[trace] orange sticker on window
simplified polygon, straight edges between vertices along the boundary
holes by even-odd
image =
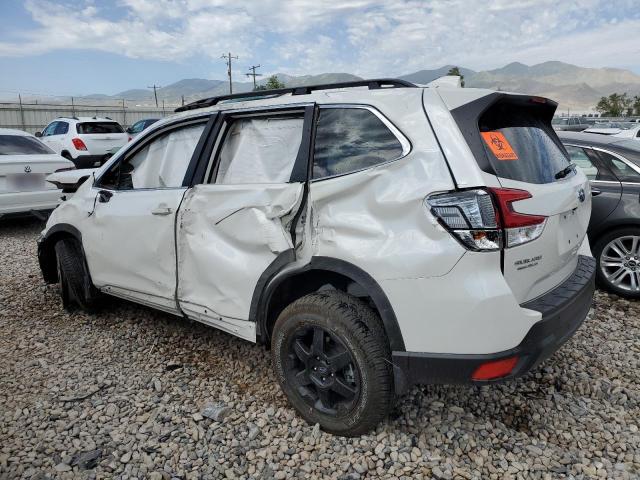
[[[505,137],[502,133],[493,131],[491,132],[481,132],[482,137],[493,153],[498,160],[517,160],[518,157]]]

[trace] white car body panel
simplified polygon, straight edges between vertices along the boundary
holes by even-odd
[[[34,210],[47,210],[55,208],[60,202],[61,192],[53,185],[45,181],[46,177],[56,170],[66,168],[74,168],[73,163],[54,153],[49,154],[30,154],[0,155],[0,214],[27,212]],[[0,129],[0,135],[20,136],[29,137],[36,141],[36,137],[23,131],[7,129]],[[19,180],[27,181],[31,184],[27,188],[19,185]]]
[[[188,316],[213,325],[249,340],[255,341],[255,323],[248,322],[250,305],[256,283],[264,271],[279,254],[293,247],[287,223],[290,214],[296,211],[302,196],[303,184],[200,185],[190,189],[184,200],[177,219],[181,229],[178,238],[178,296],[180,307]]]
[[[167,311],[178,312],[175,297],[176,264],[175,257],[175,216],[186,188],[167,188],[143,190],[113,191],[113,195],[107,203],[96,201],[82,227],[84,248],[93,282],[100,289],[124,297],[123,291],[128,291],[128,297],[140,299],[141,303],[154,304]],[[89,195],[95,198],[98,194],[98,189],[91,187]],[[65,203],[72,203],[75,198]]]

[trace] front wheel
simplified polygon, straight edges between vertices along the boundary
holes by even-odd
[[[611,232],[598,239],[594,246],[593,252],[597,262],[597,275],[598,283],[606,289],[626,298],[640,298],[640,228],[623,228]]]
[[[319,423],[322,429],[330,433],[347,436],[361,435],[372,429],[386,416],[394,401],[394,391],[389,348],[380,320],[373,310],[360,300],[340,291],[332,291],[311,294],[301,298],[289,305],[279,316],[274,327],[272,339],[272,355],[275,372],[281,387],[292,405],[305,420],[312,424]]]
[[[56,242],[55,247],[58,276],[63,307],[68,310],[72,310],[77,306],[86,311],[92,311],[96,306],[99,299],[99,292],[94,286],[90,278],[87,266],[81,246],[77,240],[70,238],[66,238]]]

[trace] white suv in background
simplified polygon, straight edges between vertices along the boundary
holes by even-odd
[[[336,434],[357,435],[372,429],[388,412],[397,396],[416,383],[489,383],[521,376],[558,349],[584,321],[593,298],[595,266],[586,236],[592,199],[586,175],[574,169],[550,123],[557,104],[544,98],[467,88],[423,88],[401,80],[386,79],[293,88],[205,99],[178,109],[179,114],[155,123],[82,183],[74,196],[54,211],[39,241],[39,259],[45,281],[60,282],[63,305],[92,308],[103,294],[114,295],[198,321],[271,348],[275,375],[293,407],[308,421]]]
[[[120,124],[108,118],[90,117],[60,117],[51,122],[40,132],[36,133],[40,140],[62,156],[74,162],[77,168],[93,168],[101,165],[110,157],[113,150],[123,146],[129,141],[129,137]]]

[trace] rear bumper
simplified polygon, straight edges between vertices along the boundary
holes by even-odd
[[[593,257],[580,256],[575,272],[558,287],[537,299],[521,304],[522,308],[539,311],[542,315],[542,319],[533,325],[521,343],[512,349],[491,354],[435,354],[412,352],[393,352],[392,357],[397,394],[401,394],[414,384],[478,384],[493,383],[508,380],[525,374],[560,348],[576,331],[582,324],[591,306],[595,285],[595,261]],[[477,381],[472,379],[473,374],[479,366],[487,362],[508,358],[518,356],[518,360],[510,374],[497,379]]]
[[[77,157],[71,159],[77,169],[91,168],[95,168],[100,166],[108,160],[112,156],[111,152],[107,154],[97,155],[80,155]]]
[[[0,216],[11,214],[26,213],[33,211],[51,210],[57,207],[60,202],[61,191],[56,189],[26,192],[0,193]]]

